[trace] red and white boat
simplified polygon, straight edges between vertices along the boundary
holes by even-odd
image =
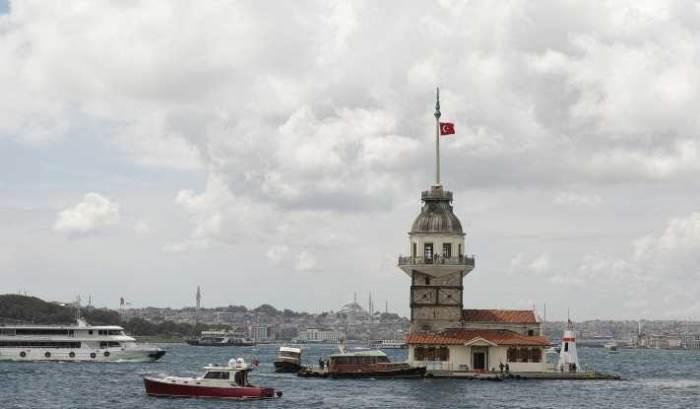
[[[236,399],[246,400],[278,398],[282,396],[282,391],[276,391],[272,388],[260,387],[250,384],[248,380],[248,374],[252,369],[242,358],[232,359],[224,366],[210,364],[204,368],[205,371],[202,376],[194,378],[188,377],[166,376],[162,377],[152,376],[144,376],[144,383],[147,394],[151,396],[181,398],[203,398]]]

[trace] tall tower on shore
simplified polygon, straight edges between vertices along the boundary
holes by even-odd
[[[465,236],[460,221],[453,212],[453,194],[443,188],[440,179],[439,139],[441,134],[439,94],[438,88],[435,116],[436,120],[436,175],[435,184],[421,194],[423,205],[420,213],[415,220],[409,233],[410,256],[399,258],[398,266],[411,277],[410,297],[411,321],[410,333],[434,332],[445,328],[458,326],[462,318],[463,302],[463,279],[474,267],[474,258],[465,256]]]

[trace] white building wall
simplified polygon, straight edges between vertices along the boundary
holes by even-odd
[[[443,243],[451,243],[452,251],[452,257],[457,257],[459,254],[459,245],[461,245],[462,251],[462,255],[465,255],[465,241],[464,236],[455,234],[440,234],[438,233],[428,234],[415,233],[410,235],[410,243],[409,254],[413,257],[412,250],[413,244],[416,243],[416,257],[423,257],[424,243],[433,243],[433,251],[439,253],[437,254],[442,255],[442,249]]]

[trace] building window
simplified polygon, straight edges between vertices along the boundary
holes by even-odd
[[[443,243],[443,257],[448,258],[452,257],[451,256],[451,243]]]
[[[528,336],[534,336],[534,330],[530,329],[528,331]]]
[[[531,349],[531,361],[536,363],[541,362],[542,356],[542,350],[538,348],[535,348]]]
[[[461,257],[462,257],[463,253],[462,255],[462,244],[460,244],[462,243],[458,244],[458,256]]]
[[[510,347],[507,352],[507,361],[510,362],[517,362],[517,349],[514,347]]]
[[[436,347],[432,346],[417,346],[414,350],[414,360],[419,361],[449,361],[449,348],[446,346],[440,346]]]
[[[417,246],[415,242],[413,243],[412,244],[412,253],[411,255],[412,257],[416,257],[417,250]]]
[[[428,260],[432,260],[433,256],[433,243],[424,243],[424,258]]]

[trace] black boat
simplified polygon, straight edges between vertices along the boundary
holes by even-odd
[[[275,372],[282,373],[297,373],[301,368],[301,355],[303,351],[302,348],[282,346],[274,362]]]

